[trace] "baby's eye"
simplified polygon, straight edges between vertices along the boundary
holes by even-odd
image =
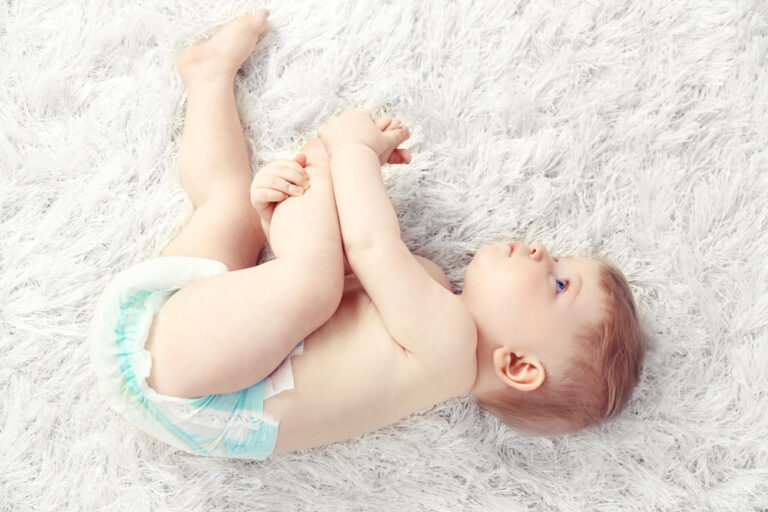
[[[560,293],[566,289],[569,283],[565,280],[557,278],[556,281],[557,293]]]

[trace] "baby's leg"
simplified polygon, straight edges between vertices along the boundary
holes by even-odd
[[[180,59],[180,71],[188,90],[188,104],[180,158],[181,180],[197,209],[183,233],[161,254],[211,257],[225,262],[233,271],[200,280],[174,293],[154,319],[147,344],[153,359],[149,385],[162,394],[189,397],[231,392],[248,387],[268,376],[300,341],[324,323],[337,310],[343,289],[343,263],[340,231],[329,177],[309,169],[312,187],[303,195],[285,200],[276,211],[276,259],[252,268],[264,239],[258,216],[250,206],[249,193],[251,178],[246,147],[235,106],[233,83],[235,72],[253,49],[260,30],[265,29],[265,17],[241,17],[217,33],[210,41],[185,52]],[[294,227],[278,220],[290,217],[290,210],[302,218],[293,218]]]

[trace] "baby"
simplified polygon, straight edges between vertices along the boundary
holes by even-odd
[[[349,111],[329,120],[295,157],[271,163],[251,177],[248,153],[234,97],[234,76],[267,28],[267,10],[235,19],[206,42],[183,51],[177,64],[188,94],[179,161],[181,181],[195,208],[192,218],[161,255],[120,273],[107,287],[97,307],[90,337],[94,367],[107,402],[135,425],[165,442],[192,453],[254,459],[343,440],[380,428],[446,399],[472,393],[480,406],[522,432],[552,435],[575,431],[614,415],[625,405],[639,377],[644,346],[632,296],[623,275],[607,261],[584,258],[555,258],[541,244],[503,243],[482,247],[467,268],[462,294],[456,295],[442,270],[432,261],[412,254],[401,240],[398,221],[381,179],[381,165],[409,163],[410,153],[398,147],[410,134],[397,118],[373,118],[368,111]],[[255,265],[267,237],[275,259]]]

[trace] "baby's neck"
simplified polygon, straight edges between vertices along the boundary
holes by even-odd
[[[484,394],[490,391],[494,391],[503,388],[503,383],[495,373],[492,363],[492,351],[481,335],[478,329],[477,346],[475,353],[476,373],[475,381],[467,392],[477,396]]]

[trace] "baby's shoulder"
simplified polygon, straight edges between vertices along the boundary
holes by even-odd
[[[377,319],[377,324],[384,327],[391,342],[407,358],[403,375],[409,386],[414,387],[413,379],[431,379],[434,374],[466,375],[468,380],[475,370],[473,358],[476,346],[476,336],[475,325],[460,296],[453,293],[451,284],[443,270],[437,264],[425,257],[413,254],[402,243],[391,248],[367,253],[367,259],[356,268],[362,273],[360,277]],[[459,378],[461,382],[467,379]]]

